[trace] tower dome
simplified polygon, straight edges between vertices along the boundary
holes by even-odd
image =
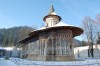
[[[52,4],[51,3],[50,9],[48,15],[46,15],[43,19],[45,23],[46,21],[46,27],[51,27],[55,25],[61,21],[61,17],[56,14],[54,8]]]

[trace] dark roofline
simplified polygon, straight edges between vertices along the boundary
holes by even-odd
[[[59,26],[55,27],[50,27],[45,29],[33,31],[34,32],[32,32],[28,34],[30,35],[25,38],[17,42],[19,43],[23,43],[33,38],[38,37],[40,33],[45,32],[47,32],[51,30],[55,30],[64,28],[67,29],[72,30],[73,34],[73,37],[80,35],[83,33],[83,29],[77,27],[71,26]]]
[[[54,17],[53,16],[60,18],[59,19],[60,22],[62,18],[60,16],[56,15],[48,15],[44,17],[43,20],[45,23],[46,18],[50,17]]]

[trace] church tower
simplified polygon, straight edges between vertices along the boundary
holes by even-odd
[[[51,27],[55,25],[61,21],[61,17],[56,14],[54,8],[52,4],[51,3],[50,9],[48,15],[43,18],[44,22],[46,22],[46,26],[45,24],[46,27]]]

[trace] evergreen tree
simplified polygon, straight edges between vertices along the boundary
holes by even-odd
[[[17,41],[18,41],[24,38],[28,35],[30,31],[34,30],[34,28],[26,26],[22,26],[18,27],[14,27],[6,29],[0,29],[0,45],[5,46],[16,46],[17,45]]]

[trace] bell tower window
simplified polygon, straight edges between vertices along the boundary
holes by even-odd
[[[48,27],[52,27],[58,23],[60,22],[61,18],[61,17],[56,14],[54,9],[53,5],[51,5],[48,15],[43,18],[43,19],[46,23],[47,28]],[[47,23],[48,23],[48,24],[47,25]]]

